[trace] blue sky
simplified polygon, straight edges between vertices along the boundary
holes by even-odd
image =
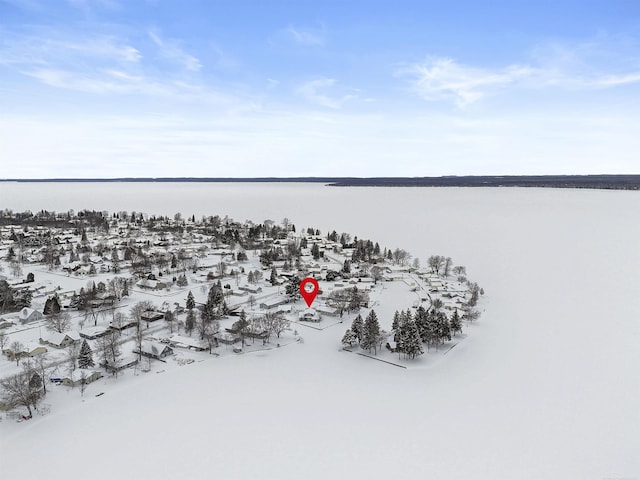
[[[0,159],[3,178],[162,176],[418,176],[490,174],[640,173],[640,3],[634,0],[620,1],[348,1],[0,0]]]

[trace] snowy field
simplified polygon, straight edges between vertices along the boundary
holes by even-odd
[[[0,477],[5,478],[113,479],[122,478],[326,479],[331,478],[538,479],[640,479],[640,239],[640,192],[525,189],[479,189],[339,188],[293,184],[0,184],[0,208],[64,211],[70,209],[131,210],[160,214],[228,215],[238,220],[290,219],[296,226],[343,231],[380,242],[381,246],[406,249],[423,261],[433,254],[451,256],[487,291],[479,306],[483,313],[478,323],[466,329],[467,338],[445,356],[421,358],[405,370],[343,351],[338,347],[345,328],[299,330],[305,341],[265,352],[216,358],[161,372],[159,367],[134,379],[130,371],[99,398],[90,385],[83,401],[75,390],[67,392],[71,400],[45,416],[21,423],[6,421],[0,424]]]

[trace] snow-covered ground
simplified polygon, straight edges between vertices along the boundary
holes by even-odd
[[[340,350],[341,325],[321,330],[298,328],[304,340],[274,350],[213,358],[165,370],[157,364],[135,378],[132,370],[113,382],[102,397],[91,384],[82,399],[78,391],[59,387],[50,401],[63,406],[27,422],[0,423],[1,477],[40,478],[204,478],[368,478],[401,477],[460,479],[627,479],[640,477],[640,248],[640,195],[634,192],[525,189],[434,189],[330,188],[317,185],[148,185],[130,184],[92,185],[92,197],[82,197],[86,185],[32,185],[10,185],[0,191],[0,206],[17,210],[89,208],[168,214],[227,214],[239,220],[288,217],[298,227],[330,228],[379,241],[381,246],[404,248],[424,260],[433,253],[450,256],[487,290],[480,304],[483,314],[478,324],[466,328],[467,338],[444,356],[424,356],[405,370]],[[68,396],[68,402],[57,402],[55,396]]]

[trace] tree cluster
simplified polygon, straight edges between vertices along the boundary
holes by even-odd
[[[351,328],[346,331],[342,341],[343,346],[348,347],[352,347],[359,344],[362,349],[375,353],[381,348],[385,338],[385,333],[381,330],[377,315],[372,309],[364,320],[359,313],[352,323]]]

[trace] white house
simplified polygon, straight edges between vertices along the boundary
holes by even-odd
[[[29,323],[43,319],[43,314],[40,312],[35,310],[28,307],[24,307],[18,314],[18,318],[21,324]]]
[[[308,308],[298,313],[299,322],[300,321],[318,322],[322,319],[318,313],[315,309],[311,308]]]
[[[39,339],[40,343],[43,344],[49,345],[56,348],[65,348],[70,345],[74,344],[80,341],[80,336],[78,332],[74,331],[61,333],[55,332],[49,333]]]
[[[140,353],[144,356],[151,358],[160,359],[173,354],[173,349],[169,346],[164,344],[153,342],[144,342],[141,346],[141,351],[134,349],[133,353]]]
[[[61,377],[61,383],[67,386],[76,387],[84,383],[85,385],[93,382],[103,377],[101,373],[97,371],[88,371],[86,370],[78,369],[65,376]]]

